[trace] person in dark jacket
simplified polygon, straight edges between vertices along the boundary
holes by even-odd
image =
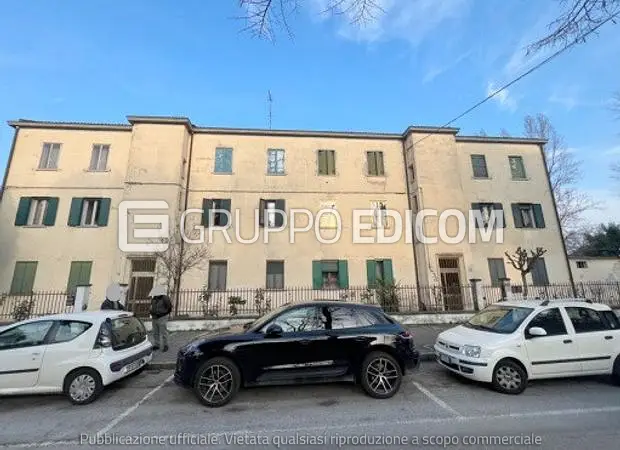
[[[154,286],[149,295],[151,298],[151,307],[150,312],[152,319],[152,323],[154,344],[153,349],[157,351],[160,347],[160,339],[161,337],[162,351],[164,352],[168,351],[168,333],[167,324],[172,307],[171,302],[166,290],[163,286]]]
[[[127,310],[121,302],[121,288],[119,284],[114,283],[107,288],[106,293],[106,297],[104,301],[101,306],[101,310]]]

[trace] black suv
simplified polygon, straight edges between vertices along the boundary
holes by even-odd
[[[419,363],[419,353],[415,348],[412,335],[378,306],[334,301],[314,301],[283,306],[251,323],[223,332],[202,335],[179,350],[174,380],[177,384],[191,388],[203,404],[214,408],[227,404],[242,386],[298,384],[334,381],[354,381],[360,384],[368,395],[375,398],[390,398],[398,392],[405,369],[415,369]]]

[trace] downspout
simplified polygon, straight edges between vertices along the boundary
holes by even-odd
[[[555,196],[551,185],[550,176],[546,159],[544,151],[544,144],[539,144],[542,159],[545,170],[548,187],[551,196],[555,214],[556,221],[560,230],[560,236],[562,244],[563,252],[568,272],[572,291],[575,298],[577,295],[575,284],[572,272],[569,261],[568,256],[566,245],[557,207]]]
[[[414,228],[412,231],[412,241],[413,259],[415,267],[416,283],[416,290],[418,302],[419,307],[421,297],[420,286],[419,266],[416,252],[415,241],[415,220],[412,224]],[[409,212],[413,212],[413,208],[411,196],[409,174],[406,154],[407,150],[406,143],[406,137],[404,137],[403,142],[403,156],[405,175],[406,188]],[[411,148],[413,148],[413,144]]]
[[[7,163],[3,179],[2,188],[0,191],[0,202],[3,197],[6,190],[7,180],[8,182],[8,177],[12,161],[14,156],[15,148],[19,130],[19,126],[15,126],[15,130],[10,149]]]
[[[189,199],[189,193],[193,147],[193,137],[194,135],[193,126],[189,123],[188,128],[190,136],[190,141],[188,154],[187,171],[185,189],[185,195],[182,213],[188,209]],[[185,241],[181,235],[180,244],[180,254],[181,262],[178,267],[177,276],[178,283],[175,292],[175,315],[178,315],[178,309],[180,297],[181,282],[181,278],[183,274],[182,269],[182,262],[184,253]]]

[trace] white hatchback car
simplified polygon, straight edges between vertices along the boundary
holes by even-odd
[[[152,359],[152,345],[148,339],[144,324],[130,312],[113,310],[52,315],[40,317],[16,323],[3,328],[0,332],[0,395],[64,393],[73,404],[86,404],[95,400],[101,393],[104,387],[141,369]]]
[[[614,311],[608,306],[578,299],[556,299],[552,300],[523,300],[505,301],[491,305],[476,314],[468,321],[439,334],[434,346],[437,362],[451,371],[473,380],[490,383],[499,393],[518,394],[525,390],[528,380],[593,375],[611,375],[614,382],[620,385],[620,321]]]

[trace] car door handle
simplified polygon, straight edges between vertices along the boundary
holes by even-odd
[[[563,343],[568,344],[573,342],[573,341],[569,339],[565,339],[563,342]]]
[[[40,352],[36,352],[32,353],[32,356],[39,356],[40,354]]]
[[[606,341],[607,340],[609,340],[613,339],[613,336],[605,336]]]

